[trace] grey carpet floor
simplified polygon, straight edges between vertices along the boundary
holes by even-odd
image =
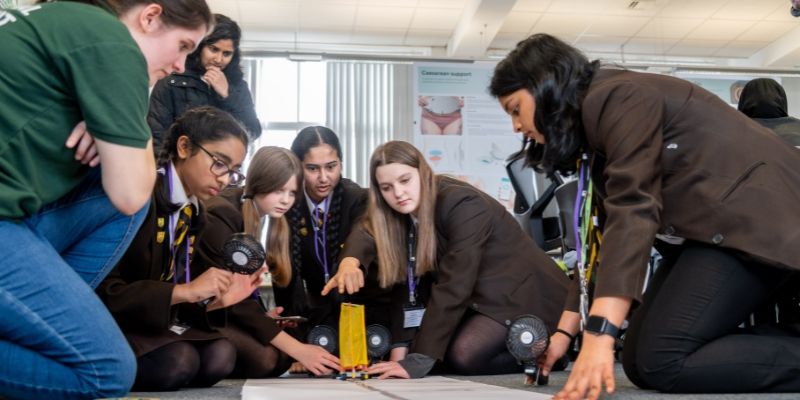
[[[601,398],[628,400],[676,399],[699,400],[743,400],[747,399],[764,400],[793,400],[800,399],[800,394],[729,394],[697,395],[691,394],[669,395],[637,388],[625,377],[619,363],[616,367],[617,391],[613,396],[605,396]],[[241,398],[241,390],[245,380],[224,380],[211,388],[201,389],[186,389],[175,392],[136,392],[129,394],[129,398],[212,400],[237,400]],[[509,388],[551,394],[555,393],[565,383],[569,372],[555,372],[551,374],[549,386],[524,386],[522,374],[482,376],[448,376],[448,377]],[[300,378],[298,384],[302,384]]]

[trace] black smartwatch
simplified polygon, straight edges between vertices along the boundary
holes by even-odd
[[[619,335],[620,328],[614,325],[609,321],[606,318],[599,316],[592,315],[588,317],[585,327],[586,332],[597,336],[604,335],[609,335],[615,338]]]

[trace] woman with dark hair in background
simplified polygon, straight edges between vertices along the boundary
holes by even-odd
[[[489,89],[512,119],[514,129],[526,137],[528,163],[549,174],[559,171],[578,171],[579,183],[591,195],[577,199],[579,214],[599,212],[599,218],[580,218],[577,225],[585,229],[598,222],[602,232],[597,265],[584,265],[595,279],[592,307],[573,290],[558,327],[577,335],[582,317],[585,321],[582,347],[567,382],[556,398],[599,398],[603,385],[610,394],[615,389],[613,348],[616,335],[633,304],[638,304],[624,339],[623,366],[629,379],[640,387],[674,393],[741,392],[800,392],[800,336],[787,332],[754,332],[738,328],[755,308],[764,303],[791,271],[800,269],[797,253],[800,194],[800,155],[779,138],[704,89],[675,77],[604,68],[561,40],[545,34],[536,34],[523,41],[497,66]],[[543,363],[545,371],[567,350],[567,335],[555,334]],[[654,244],[665,258],[642,295],[651,248]]]
[[[290,148],[301,161],[304,175],[304,187],[287,216],[291,230],[290,248],[293,272],[293,279],[286,288],[276,288],[276,305],[283,306],[286,314],[306,316],[310,320],[292,332],[301,339],[305,339],[308,329],[318,325],[327,325],[338,329],[339,305],[340,299],[336,293],[321,293],[326,282],[336,273],[340,251],[353,226],[366,209],[367,191],[348,179],[341,177],[343,155],[338,137],[331,129],[320,126],[312,126],[301,129]],[[367,323],[389,324],[384,307],[388,299],[383,291],[379,289],[373,276],[368,276],[373,284],[368,284],[367,294],[349,299],[350,301],[365,305]]]
[[[137,358],[138,366],[134,390],[145,391],[168,391],[187,386],[208,387],[226,377],[233,369],[236,358],[235,348],[215,329],[224,326],[225,315],[221,308],[234,304],[248,296],[259,283],[262,270],[249,277],[214,267],[196,275],[191,273],[190,264],[196,242],[205,227],[206,215],[201,202],[216,196],[228,185],[240,183],[244,177],[239,170],[245,155],[248,137],[241,125],[226,112],[211,107],[200,107],[187,111],[171,126],[158,159],[159,172],[151,204],[145,220],[128,250],[114,269],[96,290],[123,331]]]
[[[267,263],[271,274],[273,287],[285,287],[292,280],[292,270],[289,242],[291,231],[284,215],[292,206],[302,183],[302,166],[292,151],[278,147],[266,146],[259,149],[250,161],[245,188],[229,188],[218,197],[207,202],[209,216],[204,235],[198,247],[198,256],[193,264],[199,272],[215,265],[224,265],[223,246],[233,233],[243,232],[260,239],[263,222],[269,221],[266,245]],[[251,297],[226,309],[228,313],[227,326],[220,330],[237,348],[237,361],[232,377],[239,378],[262,378],[280,375],[290,367],[290,357],[298,361],[309,371],[317,375],[327,374],[339,368],[338,359],[320,347],[301,343],[283,331],[273,318],[280,314],[280,307],[270,314],[266,313],[259,299]]]
[[[246,81],[244,81],[240,65],[241,52],[240,47],[241,31],[238,25],[225,15],[215,14],[215,22],[214,29],[187,58],[185,71],[172,74],[157,82],[151,94],[149,113],[147,119],[153,134],[154,144],[158,146],[166,130],[178,116],[188,109],[199,106],[210,105],[228,112],[245,126],[252,141],[260,137],[262,130],[256,114],[252,97]]]
[[[3,294],[0,310],[0,398],[88,398],[124,396],[135,376],[135,360],[118,327],[93,290],[120,258],[144,218],[155,178],[155,168],[149,130],[145,123],[149,85],[174,70],[182,70],[186,55],[192,51],[211,25],[211,14],[204,0],[99,0],[82,2],[62,2],[23,6],[16,10],[0,10],[0,66],[0,99],[0,220],[0,290]]]
[[[538,248],[504,207],[485,193],[466,183],[447,176],[435,175],[419,150],[408,142],[392,141],[379,146],[373,154],[370,163],[369,210],[363,225],[348,238],[339,271],[326,288],[337,287],[351,292],[359,289],[364,267],[379,259],[377,273],[381,287],[393,288],[392,327],[394,341],[410,339],[403,348],[394,348],[391,361],[373,365],[368,372],[386,377],[420,378],[428,374],[436,362],[444,361],[451,372],[468,375],[513,373],[522,369],[505,347],[509,326],[519,315],[532,314],[540,318],[550,330],[554,329],[567,293],[568,279],[551,258]]]

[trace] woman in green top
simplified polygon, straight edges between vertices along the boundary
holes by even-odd
[[[148,85],[172,71],[182,69],[186,55],[194,49],[210,26],[212,16],[204,0],[87,0],[98,7],[72,2],[49,3],[12,10],[0,10],[0,52],[14,56],[0,58],[0,175],[0,290],[0,360],[0,398],[89,398],[122,396],[130,389],[136,370],[135,359],[117,325],[92,290],[123,255],[145,214],[155,178],[155,166],[149,130],[146,124]],[[93,168],[75,159],[94,159],[102,168]],[[77,152],[66,147],[65,143],[78,148]]]

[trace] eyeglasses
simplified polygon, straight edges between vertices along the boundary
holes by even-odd
[[[214,155],[197,143],[193,142],[196,146],[205,152],[213,161],[210,167],[210,170],[215,176],[220,177],[227,174],[229,177],[229,186],[236,186],[244,181],[245,177],[240,171],[232,169],[223,161]]]

